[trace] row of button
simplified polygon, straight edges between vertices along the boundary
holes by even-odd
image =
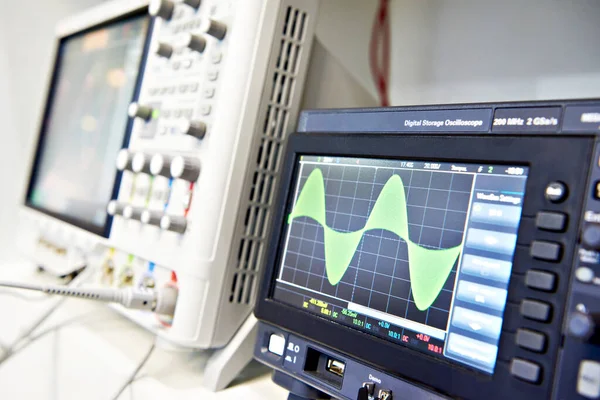
[[[523,317],[543,323],[550,323],[553,310],[551,304],[535,299],[522,299],[520,307],[520,313]],[[553,292],[557,289],[558,276],[553,272],[536,269],[529,269],[525,276],[525,285],[531,289],[548,292]],[[513,376],[531,383],[539,383],[542,378],[542,368],[538,363],[522,358],[516,357],[511,362],[510,371]],[[562,259],[563,247],[561,243],[543,240],[533,240],[530,246],[530,256],[536,259],[551,262],[558,262]],[[547,343],[547,337],[544,333],[524,328],[518,328],[515,339],[517,346],[533,352],[542,353],[546,351]],[[561,212],[541,211],[536,214],[535,224],[537,229],[558,233],[563,232],[567,229],[568,219],[567,215]],[[547,200],[552,203],[561,203],[568,197],[568,188],[561,182],[552,182],[546,188],[544,194]]]
[[[187,221],[185,217],[169,215],[159,211],[154,211],[117,202],[118,201],[110,201],[107,207],[107,213],[112,216],[121,216],[126,219],[139,221],[145,224],[160,227],[161,229],[183,234],[187,228]]]

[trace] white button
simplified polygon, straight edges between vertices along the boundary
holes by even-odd
[[[577,392],[584,397],[592,399],[596,399],[600,398],[600,362],[589,360],[583,360],[580,364],[577,385]]]
[[[587,267],[579,267],[578,269],[577,267],[575,274],[577,279],[582,282],[587,283],[591,283],[594,278],[594,272],[591,268]]]
[[[222,58],[222,53],[218,51],[216,51],[212,53],[211,59],[212,63],[217,64],[221,62]]]
[[[213,88],[206,88],[203,90],[203,94],[205,98],[210,98],[214,97],[215,93],[215,89]]]
[[[283,356],[285,348],[285,338],[281,336],[276,334],[272,334],[269,340],[268,351],[275,354],[279,356]]]
[[[211,106],[209,105],[203,105],[202,107],[201,105],[201,110],[200,110],[202,115],[209,115],[211,112]]]
[[[207,76],[210,81],[214,81],[218,79],[219,72],[217,71],[219,70],[210,70],[207,75]]]
[[[191,68],[192,64],[192,60],[191,60],[187,59],[189,60],[184,60],[183,63],[183,67],[184,69],[188,69]]]

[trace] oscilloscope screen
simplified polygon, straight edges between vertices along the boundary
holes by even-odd
[[[340,323],[441,358],[446,358],[487,373],[492,373],[496,364],[497,352],[528,172],[526,167],[518,166],[311,156],[300,156],[285,227],[284,246],[273,294],[274,299]]]
[[[106,206],[112,196],[116,177],[114,164],[118,152],[123,145],[128,123],[127,107],[133,98],[140,68],[149,21],[145,14],[138,14],[61,39],[51,90],[27,198],[27,204],[44,212],[97,233],[104,233],[107,220]]]

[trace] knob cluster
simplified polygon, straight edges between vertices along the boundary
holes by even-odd
[[[185,180],[191,182],[195,182],[199,177],[201,169],[200,162],[197,158],[181,156],[182,155],[173,156],[158,154],[150,155],[143,152],[130,153],[127,149],[122,149],[118,155],[116,164],[119,171],[128,170],[137,173],[143,173],[155,176]]]
[[[127,220],[134,220],[142,222],[143,224],[155,226],[160,228],[163,230],[184,234],[187,228],[187,219],[183,216],[168,215],[160,211],[153,210],[149,210],[118,202],[114,200],[108,203],[107,210],[108,214],[112,216],[121,216]]]

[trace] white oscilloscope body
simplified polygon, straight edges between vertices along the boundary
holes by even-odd
[[[102,263],[109,257],[117,270],[125,263],[135,274],[135,280],[144,275],[147,263],[152,263],[159,285],[175,271],[179,290],[177,308],[170,327],[164,327],[152,314],[116,308],[123,314],[166,339],[179,345],[196,348],[217,348],[226,345],[251,313],[259,272],[263,259],[271,206],[285,138],[295,127],[313,38],[317,7],[317,0],[203,0],[198,11],[180,2],[176,2],[175,17],[169,22],[155,17],[149,49],[159,42],[177,42],[183,31],[201,32],[209,18],[226,24],[227,32],[223,41],[208,37],[203,55],[186,51],[174,54],[169,61],[149,52],[137,103],[151,105],[161,113],[152,123],[155,134],[147,138],[149,123],[135,119],[128,147],[131,157],[140,152],[149,158],[158,153],[167,157],[182,156],[200,165],[200,173],[190,192],[190,182],[174,178],[169,192],[169,178],[125,170],[120,183],[117,204],[187,219],[185,233],[174,232],[115,214],[108,238],[102,238],[23,206],[21,245],[41,265],[60,274],[67,258],[71,269],[82,261],[83,254],[95,253],[94,262],[101,276]],[[145,1],[115,1],[60,24],[58,31],[59,38],[147,6]],[[175,131],[184,121],[183,117],[207,124],[206,135],[200,140]],[[161,203],[168,197],[168,208]],[[175,62],[181,63],[175,71]]]

